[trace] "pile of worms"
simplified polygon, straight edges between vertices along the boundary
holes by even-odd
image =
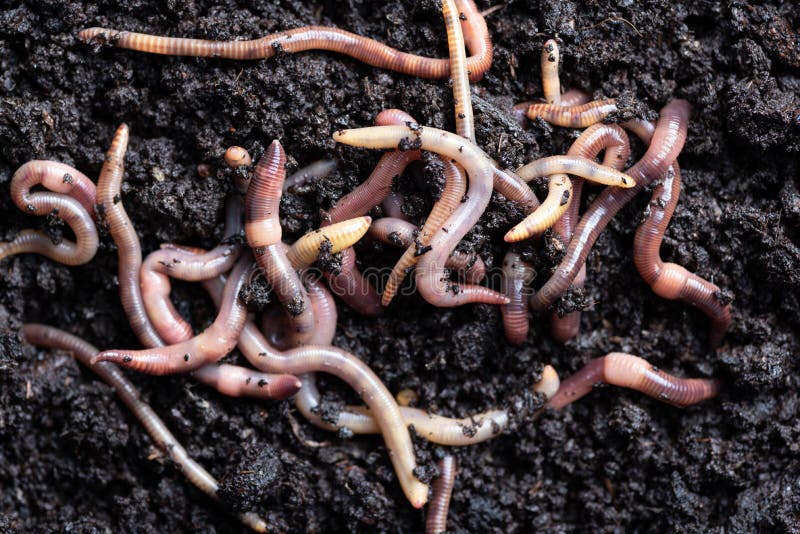
[[[403,110],[387,109],[375,117],[373,126],[333,132],[336,143],[385,151],[371,175],[327,212],[321,226],[292,243],[285,243],[279,217],[281,197],[286,190],[330,172],[336,163],[325,160],[286,178],[286,153],[275,139],[256,163],[242,146],[228,147],[224,159],[235,177],[226,203],[225,236],[211,251],[167,242],[144,258],[139,240],[120,196],[129,127],[118,126],[96,183],[75,168],[53,161],[31,161],[18,168],[11,181],[11,198],[24,213],[58,217],[71,228],[75,240],[53,238],[40,230],[23,230],[10,242],[0,243],[0,259],[31,252],[72,267],[92,261],[99,245],[98,225],[106,226],[117,249],[121,305],[142,348],[99,350],[68,332],[40,324],[24,324],[21,334],[30,345],[67,351],[111,385],[163,452],[170,457],[190,482],[216,500],[218,482],[190,457],[126,377],[123,369],[158,375],[184,373],[225,395],[261,399],[293,399],[299,412],[313,425],[332,431],[346,429],[355,434],[381,433],[403,493],[416,509],[428,504],[426,532],[443,532],[458,468],[452,455],[442,458],[431,488],[420,479],[411,433],[442,446],[467,446],[500,436],[511,416],[500,408],[455,419],[409,406],[391,394],[378,376],[359,358],[332,345],[337,326],[337,306],[345,305],[368,317],[376,316],[397,297],[406,277],[411,276],[420,295],[435,307],[452,307],[478,303],[499,306],[508,343],[516,346],[527,340],[530,314],[550,314],[552,337],[563,343],[579,334],[580,310],[562,314],[552,311],[566,290],[587,284],[586,259],[602,230],[642,190],[652,191],[648,209],[634,236],[633,259],[638,272],[657,295],[694,305],[710,319],[709,345],[718,347],[731,321],[730,303],[720,288],[675,264],[661,261],[660,247],[680,194],[681,177],[677,159],[686,139],[691,107],[684,99],[667,102],[655,123],[637,118],[615,123],[616,100],[594,100],[579,90],[560,91],[558,42],[546,41],[541,56],[543,101],[524,102],[506,111],[518,122],[540,121],[581,131],[566,154],[537,159],[515,170],[502,168],[476,144],[470,83],[479,81],[492,64],[492,44],[485,20],[471,0],[444,0],[442,9],[450,58],[427,58],[399,51],[376,41],[335,28],[313,26],[287,30],[258,39],[224,42],[154,36],[101,28],[86,29],[78,34],[81,41],[158,54],[252,60],[311,50],[337,51],[379,68],[433,80],[451,80],[456,129],[455,133],[422,125]],[[629,388],[682,408],[716,396],[722,384],[717,380],[672,377],[634,354],[611,353],[588,362],[585,367],[561,382],[554,367],[546,366],[531,390],[545,399],[544,409],[562,409],[603,383]],[[508,244],[498,288],[483,285],[487,269],[479,255],[456,251],[456,246],[481,218],[494,191],[516,204],[526,215],[504,235]],[[446,185],[421,228],[406,220],[391,185],[424,152],[433,153],[443,167]],[[215,320],[198,335],[170,300],[171,279],[201,283],[218,310]],[[380,289],[358,270],[354,246],[362,237],[406,249]],[[320,415],[316,373],[333,374],[351,387],[365,405],[344,406],[334,421]],[[545,233],[563,244],[564,255],[548,280],[534,289],[535,268],[524,260],[520,247],[540,244]],[[258,317],[246,307],[240,293],[259,275],[265,279],[279,304]],[[255,510],[238,516],[251,529],[264,532],[270,527]],[[605,186],[580,214],[584,181]],[[236,348],[252,367],[217,363]],[[338,258],[337,268],[314,269],[321,252]],[[631,164],[631,132],[646,148],[640,159]],[[540,202],[528,182],[546,180],[547,196]],[[366,215],[382,204],[384,216],[375,220]]]

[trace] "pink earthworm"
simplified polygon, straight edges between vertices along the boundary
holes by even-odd
[[[116,365],[106,362],[93,363],[92,358],[99,351],[84,340],[56,328],[39,324],[24,324],[23,335],[27,342],[36,346],[66,351],[82,364],[90,369],[115,390],[118,397],[140,422],[158,448],[176,464],[179,470],[192,484],[214,500],[218,500],[219,482],[199,464],[193,460],[164,423],[147,403],[143,401],[139,392]],[[257,532],[267,532],[267,524],[253,512],[238,515],[242,523]]]
[[[508,298],[510,302],[500,307],[502,316],[505,335],[508,342],[513,345],[519,345],[525,342],[529,330],[528,311],[529,292],[525,289],[534,279],[536,272],[530,264],[522,260],[520,254],[511,250],[504,256],[502,270],[503,274],[502,281],[502,291]]]
[[[242,200],[237,193],[229,196],[226,202],[226,225],[222,243],[211,251],[168,244],[163,244],[161,250],[155,251],[148,255],[142,265],[140,272],[140,285],[146,312],[159,336],[169,345],[185,341],[193,336],[192,326],[182,318],[170,300],[171,285],[170,278],[186,281],[202,281],[227,272],[233,267],[243,248],[242,244],[227,241],[232,237],[238,236],[241,231]]]
[[[572,145],[567,154],[593,159],[602,151],[604,151],[603,165],[619,170],[625,166],[630,155],[630,144],[627,134],[616,124],[595,124],[586,129]],[[573,188],[573,200],[568,209],[552,228],[566,246],[572,236],[577,221],[583,183],[583,179],[577,176],[572,178]],[[551,335],[558,341],[562,343],[577,336],[580,328],[581,311],[573,311],[561,317],[555,311],[551,316]],[[583,287],[586,275],[586,268],[584,264],[573,283],[573,287]]]
[[[425,534],[444,534],[447,530],[446,526],[450,502],[456,477],[457,465],[455,458],[451,455],[447,455],[439,461],[438,466],[439,475],[434,481],[432,485],[432,497],[429,503],[425,527]]]
[[[358,358],[347,352],[333,347],[317,346],[304,346],[281,353],[272,348],[253,322],[248,319],[238,338],[238,347],[250,363],[260,370],[271,373],[286,373],[301,376],[308,373],[323,372],[335,375],[352,387],[366,403],[377,422],[390,453],[390,457],[401,485],[407,498],[415,508],[420,508],[427,500],[428,486],[417,479],[413,472],[417,466],[412,442],[396,402],[384,385],[371,369]],[[205,287],[218,305],[220,297],[218,284],[206,283]]]
[[[97,208],[98,217],[106,221],[112,238],[118,249],[118,275],[122,305],[132,329],[144,347],[159,347],[165,344],[157,333],[146,312],[139,283],[139,275],[142,262],[142,252],[138,236],[121,202],[120,194],[124,171],[124,156],[127,149],[129,135],[128,126],[122,123],[117,130],[106,156],[97,185]]]
[[[469,177],[468,199],[457,208],[446,224],[433,237],[429,245],[431,249],[419,262],[416,275],[418,290],[429,303],[443,308],[474,302],[497,304],[507,303],[506,297],[490,289],[474,285],[457,286],[449,282],[444,272],[446,259],[461,239],[477,221],[487,206],[491,197],[493,168],[492,161],[478,147],[459,136],[434,128],[412,125],[408,127],[394,126],[385,126],[339,131],[334,134],[334,140],[350,145],[378,149],[404,147],[425,149],[454,160],[466,170]]]
[[[578,89],[571,89],[560,95],[560,106],[573,107],[582,105],[591,101],[591,95]],[[532,105],[540,103],[535,101],[526,101],[521,103],[514,105],[512,109],[511,114],[514,119],[521,127],[525,127],[529,121],[526,114],[528,109]]]
[[[253,267],[252,257],[248,254],[241,257],[237,262],[225,286],[223,300],[218,314],[213,324],[200,334],[186,341],[167,346],[136,351],[116,350],[107,350],[95,356],[91,362],[109,361],[136,371],[157,375],[172,374],[196,370],[206,364],[215,362],[233,350],[236,346],[239,335],[247,318],[247,309],[239,302],[238,295],[247,282]]]
[[[664,263],[660,256],[660,249],[664,234],[677,204],[681,184],[680,171],[676,161],[653,192],[647,217],[637,230],[634,241],[634,259],[637,269],[642,277],[651,287],[654,292],[663,298],[672,300],[677,299],[695,306],[711,319],[712,325],[709,340],[712,347],[717,347],[721,342],[731,322],[731,307],[729,303],[721,301],[717,296],[720,292],[720,288],[675,263]]]
[[[638,356],[622,353],[610,353],[605,356],[592,360],[580,370],[562,382],[557,393],[546,406],[557,409],[562,408],[591,392],[596,385],[603,383],[633,389],[660,401],[679,407],[685,407],[717,396],[721,388],[721,383],[715,379],[687,379],[675,377],[657,368]]]
[[[394,191],[389,191],[386,197],[381,204],[385,215],[391,217],[408,221],[407,217],[403,212],[402,208],[403,204],[403,197],[401,193]]]
[[[34,253],[42,255],[63,264],[73,266],[87,263],[95,256],[99,242],[97,230],[92,217],[96,196],[95,186],[88,177],[71,167],[57,162],[36,160],[26,163],[16,171],[11,181],[11,197],[18,208],[27,213],[42,216],[54,214],[70,226],[76,238],[75,242],[66,239],[56,240],[41,231],[28,229],[22,230],[11,242],[0,242],[0,260],[17,254]],[[40,185],[50,191],[31,192],[32,188]]]
[[[300,169],[285,179],[282,189],[284,193],[298,187],[302,187],[312,180],[315,181],[326,177],[338,168],[339,162],[335,160],[318,160]]]
[[[564,257],[552,276],[537,293],[531,297],[530,303],[533,310],[539,312],[543,311],[553,304],[563,293],[575,278],[584,264],[590,250],[600,233],[617,212],[639,192],[654,180],[662,176],[677,157],[685,142],[688,122],[691,106],[684,100],[673,100],[663,108],[651,143],[643,157],[626,172],[636,181],[636,186],[628,189],[613,187],[606,188],[590,206],[580,221],[568,246]]]
[[[324,276],[328,281],[331,291],[338,296],[352,308],[362,315],[369,317],[377,317],[383,313],[383,307],[380,302],[380,298],[375,288],[360,272],[356,266],[356,256],[352,248],[347,248],[340,253],[341,266],[334,272],[325,272]]]
[[[281,242],[282,233],[279,216],[279,208],[283,182],[285,177],[285,154],[280,143],[275,139],[257,164],[252,181],[246,195],[245,206],[245,232],[248,243],[253,250],[258,264],[278,299],[287,311],[293,333],[302,342],[307,341],[313,333],[314,318],[307,291],[297,273],[290,264]]]
[[[420,231],[417,226],[404,220],[388,217],[384,217],[373,222],[369,231],[369,235],[383,243],[412,250],[412,254],[415,250],[425,249],[418,240]],[[455,250],[446,261],[446,268],[458,272],[460,277],[473,284],[477,284],[484,278],[486,270],[485,264],[479,256],[465,253]]]
[[[294,396],[301,388],[302,384],[298,377],[287,374],[271,374],[254,371],[250,369],[230,364],[207,364],[192,372],[192,376],[195,380],[215,389],[225,395],[233,397],[248,397],[260,399],[274,399],[281,400]]]
[[[371,66],[429,79],[444,79],[451,73],[448,59],[428,58],[399,51],[377,41],[336,28],[320,26],[308,26],[278,32],[258,39],[237,41],[215,41],[196,39],[162,37],[138,33],[101,28],[90,28],[81,31],[77,36],[84,41],[97,40],[110,43],[117,47],[154,54],[250,60],[271,58],[279,52],[294,53],[310,50],[328,50],[352,57]],[[472,0],[460,0],[459,7],[466,16],[462,23],[470,37],[467,41],[472,54],[467,60],[467,67],[473,81],[479,80],[492,64],[492,46],[483,19]]]

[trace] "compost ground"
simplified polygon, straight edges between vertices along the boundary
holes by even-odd
[[[719,353],[707,350],[707,319],[685,305],[658,299],[638,277],[632,259],[632,238],[649,199],[644,194],[615,217],[590,254],[582,327],[580,338],[561,348],[549,338],[546,318],[534,318],[527,343],[516,349],[505,344],[498,309],[480,306],[435,310],[416,296],[401,296],[379,320],[361,318],[342,306],[335,344],[364,358],[394,393],[409,387],[418,393],[420,406],[454,416],[502,405],[514,414],[512,428],[489,443],[451,451],[461,464],[448,521],[453,532],[797,531],[800,518],[800,372],[797,355],[800,320],[800,200],[797,177],[800,146],[800,19],[791,2],[507,2],[486,17],[496,48],[493,67],[474,88],[478,142],[491,156],[512,167],[542,156],[565,153],[576,132],[539,124],[520,130],[508,115],[512,104],[540,96],[539,53],[544,40],[557,34],[562,41],[562,84],[604,96],[633,98],[641,113],[655,113],[672,97],[686,98],[696,106],[681,164],[685,185],[661,255],[711,280],[735,297],[733,325]],[[285,232],[290,239],[319,224],[321,212],[368,175],[379,153],[335,146],[330,134],[339,128],[367,126],[382,108],[401,107],[426,125],[454,129],[449,85],[375,69],[335,54],[310,52],[250,62],[153,56],[77,42],[78,30],[96,25],[161,34],[222,39],[249,37],[309,24],[331,24],[422,55],[447,57],[444,27],[436,1],[358,2],[156,1],[72,2],[0,2],[0,239],[12,238],[22,227],[43,227],[58,235],[62,226],[22,214],[6,195],[12,171],[30,159],[54,159],[74,166],[96,179],[113,131],[123,121],[132,127],[123,200],[148,253],[164,241],[211,247],[221,237],[223,200],[231,185],[220,158],[227,145],[240,144],[259,154],[272,139],[280,139],[289,155],[290,171],[321,158],[338,158],[342,165],[334,175],[288,195],[281,206]],[[138,346],[121,310],[116,279],[116,250],[105,232],[96,258],[84,267],[68,268],[36,256],[15,257],[0,264],[0,531],[241,531],[230,509],[255,509],[278,531],[413,531],[421,529],[424,513],[411,508],[400,492],[381,437],[334,435],[309,426],[289,403],[227,399],[183,377],[131,377],[193,456],[223,481],[225,505],[216,504],[188,484],[103,383],[62,353],[37,351],[20,343],[17,333],[25,320],[66,328],[102,348]],[[560,412],[530,417],[538,402],[526,390],[547,362],[564,375],[612,349],[632,352],[682,376],[719,376],[727,386],[720,398],[681,411],[630,391],[607,387]],[[496,196],[480,223],[461,245],[497,267],[505,250],[501,236],[520,215],[516,207]],[[410,218],[424,217],[440,183],[431,164],[399,184]],[[201,330],[214,315],[200,288],[178,283],[173,294],[180,310]],[[390,266],[401,252],[364,243],[358,248],[363,265]],[[358,399],[333,378],[322,380],[326,411]],[[530,253],[542,284],[558,257],[554,246]],[[447,449],[416,439],[420,463],[431,466]]]

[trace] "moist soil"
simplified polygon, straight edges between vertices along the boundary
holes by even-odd
[[[579,339],[560,347],[548,334],[548,318],[534,317],[527,343],[517,348],[505,343],[498,309],[486,305],[436,310],[416,296],[400,296],[379,320],[363,318],[341,305],[335,344],[366,360],[393,393],[409,388],[418,394],[418,406],[447,415],[465,415],[501,405],[512,412],[512,428],[485,444],[452,450],[416,440],[423,477],[444,453],[454,453],[460,465],[447,526],[454,532],[800,531],[800,371],[797,358],[800,323],[800,199],[797,187],[800,140],[800,17],[792,2],[509,2],[496,4],[486,19],[496,48],[493,66],[474,87],[478,144],[504,165],[514,167],[537,157],[564,153],[578,132],[537,123],[523,129],[509,115],[512,104],[540,97],[539,52],[547,37],[561,39],[562,87],[587,90],[597,97],[626,97],[638,114],[652,117],[670,98],[686,98],[696,107],[680,162],[685,185],[661,255],[713,281],[733,297],[733,324],[720,351],[707,350],[708,320],[685,304],[658,299],[638,276],[632,260],[632,239],[649,200],[645,193],[620,212],[593,248],[585,293],[572,295],[561,307],[586,306]],[[287,195],[281,207],[288,240],[318,225],[325,209],[367,177],[379,153],[334,145],[332,131],[367,125],[382,108],[401,107],[427,126],[455,128],[449,84],[379,70],[333,53],[310,52],[251,62],[154,56],[77,42],[79,29],[97,26],[212,39],[244,38],[311,24],[335,25],[424,56],[448,56],[438,2],[262,2],[124,0],[94,3],[45,0],[0,3],[0,188],[7,192],[13,171],[30,159],[53,159],[75,166],[95,180],[116,126],[126,121],[132,134],[122,198],[148,253],[165,241],[213,248],[222,235],[223,199],[232,186],[220,159],[226,146],[241,144],[258,156],[272,139],[280,139],[289,157],[289,172],[324,157],[341,160],[338,172]],[[94,261],[72,269],[30,254],[0,263],[0,532],[242,531],[230,510],[253,509],[265,516],[275,531],[420,531],[425,516],[404,500],[380,436],[332,435],[307,424],[290,403],[229,399],[182,377],[130,376],[192,455],[223,482],[225,504],[214,503],[187,482],[104,384],[62,352],[36,350],[21,343],[17,333],[25,320],[54,324],[103,347],[138,347],[118,302],[116,249],[106,231]],[[681,411],[632,391],[604,387],[562,411],[531,416],[541,402],[527,390],[548,362],[565,376],[607,351],[630,351],[680,376],[719,376],[727,386],[719,398]],[[462,245],[496,269],[505,251],[502,235],[520,216],[518,208],[498,196]],[[432,163],[397,183],[411,220],[423,219],[442,183]],[[65,229],[56,220],[28,217],[0,194],[0,239],[11,239],[23,227],[45,228],[57,237]],[[197,286],[176,284],[172,297],[200,331],[214,316],[210,303]],[[528,253],[543,283],[558,259],[558,247],[547,239]],[[362,266],[391,266],[401,251],[366,243],[357,248]],[[359,399],[336,379],[322,379],[326,411]]]

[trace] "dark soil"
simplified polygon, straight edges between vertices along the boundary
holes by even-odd
[[[408,387],[419,393],[419,405],[456,416],[499,405],[515,413],[514,428],[487,444],[452,451],[461,463],[448,523],[452,531],[677,531],[706,532],[800,531],[800,339],[800,198],[797,167],[800,150],[800,18],[794,2],[600,2],[509,2],[487,18],[496,47],[493,68],[475,88],[478,143],[501,162],[514,167],[535,157],[564,153],[575,133],[537,123],[522,131],[510,120],[510,105],[540,95],[539,52],[545,39],[556,34],[562,41],[562,84],[610,97],[626,95],[647,112],[656,112],[672,97],[686,98],[696,106],[681,164],[685,188],[662,249],[663,256],[712,280],[734,296],[734,324],[718,354],[707,351],[707,319],[685,305],[661,300],[639,279],[631,258],[633,234],[648,200],[642,195],[608,227],[590,257],[581,337],[562,348],[549,338],[546,320],[534,319],[528,343],[518,349],[506,345],[496,308],[433,309],[416,297],[401,297],[379,321],[364,319],[341,307],[337,344],[367,361],[394,393]],[[123,199],[148,252],[164,241],[212,247],[221,236],[223,202],[230,176],[220,165],[224,147],[238,143],[257,153],[275,137],[284,144],[293,168],[334,156],[343,162],[337,174],[284,200],[283,216],[289,238],[318,225],[321,211],[367,176],[380,154],[335,146],[330,134],[339,128],[369,125],[380,109],[400,106],[428,126],[454,128],[449,86],[371,68],[335,54],[313,52],[254,62],[162,57],[83,45],[74,38],[80,28],[98,25],[163,34],[231,40],[319,22],[345,28],[419,54],[446,57],[446,44],[437,2],[283,2],[200,0],[84,2],[0,0],[0,189],[6,192],[12,171],[30,159],[56,159],[96,177],[114,129],[124,120],[132,129]],[[93,263],[71,269],[31,255],[0,263],[0,531],[240,531],[237,520],[186,482],[106,386],[64,354],[40,352],[20,344],[17,333],[24,320],[63,327],[103,347],[136,347],[117,295],[115,248],[107,234]],[[288,402],[264,403],[226,398],[182,378],[131,376],[193,456],[224,482],[227,508],[258,509],[278,531],[413,531],[421,529],[423,513],[410,508],[398,487],[381,438],[336,436],[309,426]],[[565,375],[612,349],[638,353],[660,367],[685,376],[720,376],[728,386],[720,398],[682,411],[630,391],[607,387],[567,409],[531,420],[535,400],[525,392],[547,362]],[[498,197],[463,246],[477,251],[490,266],[501,264],[503,233],[520,214]],[[197,287],[179,284],[174,293],[182,311],[201,329],[213,316],[209,303]],[[424,215],[441,183],[424,179],[398,184],[413,215]],[[49,224],[20,213],[6,195],[0,195],[0,239],[10,239],[22,228]],[[360,257],[367,265],[390,265],[401,252],[363,246]],[[331,404],[356,399],[333,379],[321,382]],[[446,449],[418,441],[419,461],[430,466]],[[556,258],[537,253],[541,284]]]

